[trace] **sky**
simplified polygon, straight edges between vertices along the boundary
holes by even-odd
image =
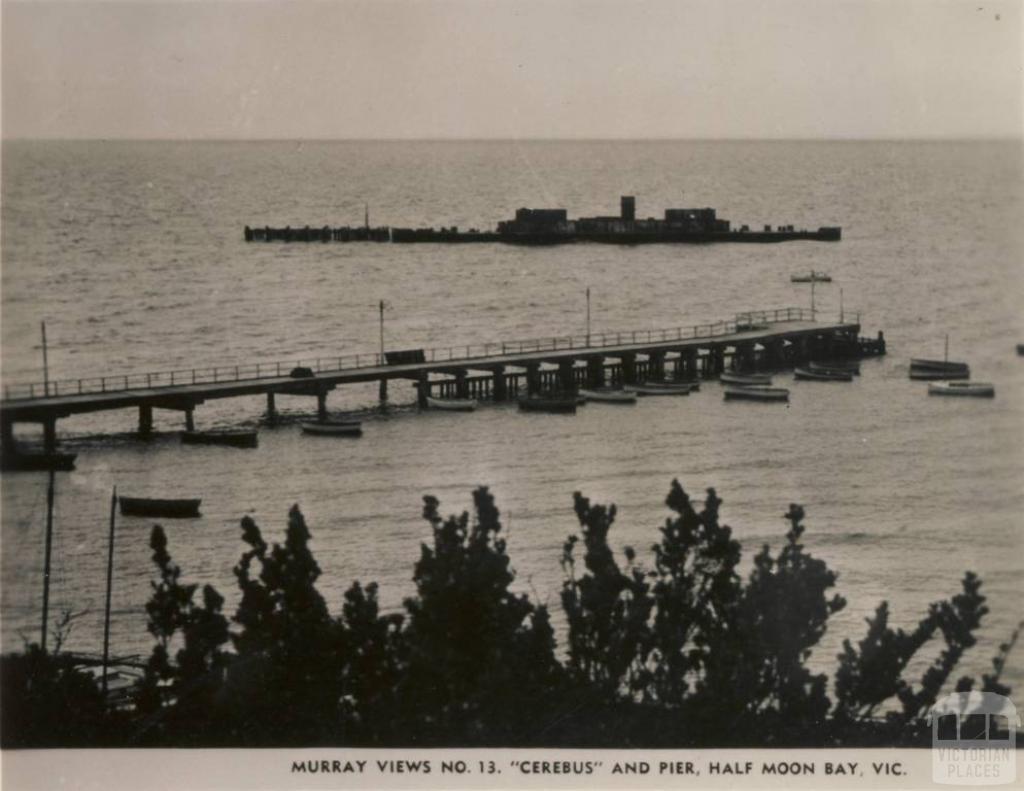
[[[1022,105],[1022,4],[1019,0],[707,0],[383,0],[340,2],[293,0],[77,2],[2,0],[2,133],[4,138],[218,138],[222,139],[531,138],[916,138],[1021,137],[1024,124]]]

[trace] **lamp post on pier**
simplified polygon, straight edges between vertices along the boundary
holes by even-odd
[[[586,289],[586,346],[590,348],[591,342],[591,323],[590,300],[590,289],[588,286]]]

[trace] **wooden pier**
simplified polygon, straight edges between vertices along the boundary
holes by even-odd
[[[421,407],[431,393],[501,402],[519,395],[622,383],[630,384],[651,379],[713,377],[727,369],[748,370],[783,367],[815,359],[885,354],[885,340],[880,332],[877,339],[860,338],[860,316],[834,322],[817,321],[806,308],[739,313],[730,321],[669,329],[568,336],[442,348],[411,350],[294,361],[118,375],[5,386],[0,406],[0,426],[4,448],[13,447],[15,423],[41,423],[46,451],[57,449],[56,421],[77,414],[131,408],[138,409],[138,432],[144,437],[152,432],[154,409],[182,411],[186,430],[194,429],[194,410],[208,400],[264,394],[267,401],[267,421],[275,421],[277,396],[316,397],[319,418],[326,418],[328,393],[343,385],[377,382],[381,401],[387,401],[389,381],[404,380],[415,385]]]

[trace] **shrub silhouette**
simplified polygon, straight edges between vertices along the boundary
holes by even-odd
[[[665,502],[671,513],[661,528],[650,569],[626,546],[621,566],[610,541],[617,510],[573,495],[579,530],[563,545],[561,602],[566,618],[564,654],[558,654],[548,609],[511,590],[515,578],[494,499],[486,487],[474,491],[474,513],[442,518],[438,500],[425,496],[423,515],[431,531],[414,569],[415,593],[404,601],[404,613],[381,615],[375,583],[353,583],[337,616],[315,588],[321,572],[309,549],[310,532],[298,507],[290,509],[284,543],[269,545],[251,517],[241,521],[241,538],[247,547],[234,570],[241,597],[230,621],[222,612],[224,598],[211,587],[184,583],[159,525],[153,528],[150,544],[158,574],[146,609],[154,646],[131,713],[107,711],[95,683],[75,671],[71,657],[44,654],[35,646],[1,659],[3,747],[120,744],[201,746],[338,745],[397,746],[838,746],[928,744],[923,716],[948,684],[987,611],[976,575],[966,574],[960,594],[934,604],[911,631],[890,628],[888,603],[881,602],[861,641],[844,641],[829,696],[829,679],[808,664],[842,598],[831,593],[838,575],[803,548],[803,508],[788,507],[786,540],[776,554],[764,545],[745,579],[738,573],[742,547],[719,517],[722,500],[710,488],[699,512],[676,480]],[[979,681],[982,690],[1008,693],[1000,679],[1017,630]],[[938,643],[943,647],[917,683],[906,681],[906,670],[919,651]],[[970,689],[976,681],[961,677],[957,689]]]

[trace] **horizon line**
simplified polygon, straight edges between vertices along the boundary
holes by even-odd
[[[737,143],[750,142],[836,142],[886,142],[890,143],[915,142],[1024,142],[1024,130],[1018,135],[937,136],[921,137],[887,136],[845,137],[754,137],[667,137],[663,136],[641,137],[392,137],[296,137],[292,136],[270,137],[244,137],[212,136],[184,137],[56,136],[0,136],[0,142],[221,142],[239,143],[292,142],[413,143],[419,142],[442,143],[564,143],[695,142]]]

